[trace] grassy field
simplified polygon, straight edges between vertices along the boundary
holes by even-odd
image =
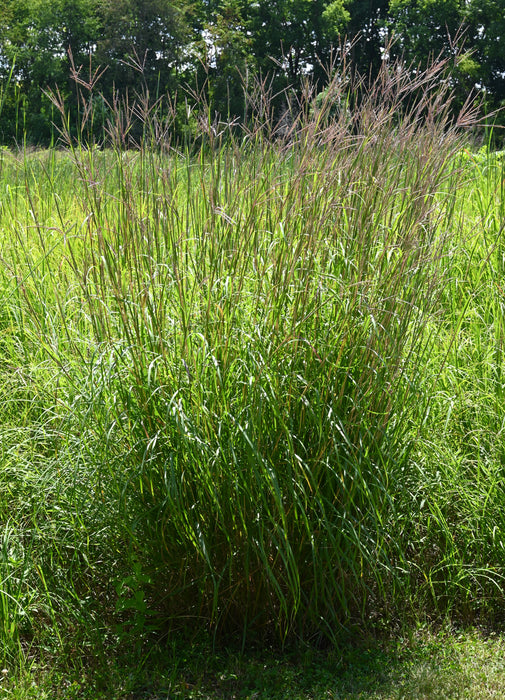
[[[476,631],[462,632],[449,628],[435,633],[420,629],[382,645],[366,640],[324,652],[308,648],[281,652],[275,647],[250,648],[244,656],[237,648],[214,648],[207,638],[189,643],[176,639],[154,650],[144,664],[135,664],[125,655],[111,655],[100,672],[85,665],[64,663],[58,667],[40,662],[15,674],[5,668],[0,687],[0,696],[17,700],[63,698],[115,700],[165,700],[175,698],[218,700],[248,699],[255,700],[485,700],[502,698],[505,691],[504,642],[502,638]]]
[[[118,102],[107,149],[84,148],[85,120],[76,139],[62,122],[62,149],[0,154],[0,652],[3,662],[0,697],[500,697],[503,693],[502,640],[468,633],[425,633],[419,643],[413,629],[450,622],[498,631],[503,620],[505,512],[503,471],[505,250],[504,162],[500,154],[471,148],[464,126],[472,124],[471,112],[454,119],[435,70],[406,82],[405,75],[382,76],[354,115],[342,108],[330,118],[328,105],[302,113],[287,132],[275,134],[258,118],[248,132],[201,118],[201,136],[176,148],[161,147],[159,122],[144,109],[144,146],[127,149],[128,115]],[[495,659],[487,671],[476,671],[480,658]],[[333,108],[344,101],[329,90]]]

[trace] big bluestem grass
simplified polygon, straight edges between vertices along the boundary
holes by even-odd
[[[344,627],[404,620],[424,613],[467,610],[471,601],[501,600],[501,517],[493,531],[478,509],[483,500],[494,518],[502,502],[497,459],[466,462],[466,432],[458,448],[451,382],[460,387],[461,341],[486,275],[498,286],[500,217],[485,190],[477,207],[459,197],[470,176],[460,157],[464,128],[475,118],[469,107],[454,118],[438,64],[420,75],[386,66],[374,85],[360,84],[360,107],[351,109],[353,86],[344,66],[322,102],[312,102],[308,89],[295,111],[274,125],[267,86],[260,83],[250,99],[247,128],[221,123],[203,102],[198,115],[187,113],[202,130],[194,143],[166,141],[175,110],[162,119],[146,95],[133,102],[114,99],[104,137],[108,148],[95,149],[86,138],[96,84],[80,80],[83,120],[73,138],[59,94],[52,95],[62,118],[61,138],[67,152],[2,158],[10,187],[2,201],[4,313],[1,317],[6,424],[2,455],[6,472],[27,481],[11,517],[4,507],[3,639],[6,645],[21,643],[24,629],[72,627],[73,618],[94,627],[117,628],[123,637],[156,628],[249,633],[336,639]],[[491,392],[501,408],[499,355],[493,382],[474,392],[475,406]],[[487,207],[496,227],[481,240],[478,228]],[[488,352],[502,332],[495,305],[496,335],[484,341]],[[24,542],[25,559],[8,558]],[[427,425],[438,438],[435,446],[427,439]]]

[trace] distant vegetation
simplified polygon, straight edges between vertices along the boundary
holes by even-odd
[[[166,111],[177,105],[177,117],[171,124],[171,137],[181,137],[190,128],[193,137],[198,131],[197,125],[186,120],[187,110],[196,110],[203,96],[210,106],[211,120],[248,123],[251,109],[247,98],[258,84],[272,88],[272,117],[278,122],[287,111],[298,111],[309,83],[318,94],[333,81],[344,48],[353,75],[378,76],[382,62],[401,59],[413,74],[437,58],[447,61],[449,80],[455,94],[453,104],[457,112],[472,89],[480,95],[489,122],[503,124],[503,116],[492,115],[505,101],[505,0],[314,0],[148,0],[2,0],[0,11],[0,84],[1,88],[0,143],[46,146],[58,139],[54,108],[45,91],[58,87],[71,116],[70,124],[76,125],[79,118],[79,89],[71,75],[74,70],[86,81],[99,76],[99,89],[95,95],[93,123],[85,136],[102,145],[115,100],[149,92],[151,102],[160,98]],[[129,137],[138,138],[139,120]],[[501,131],[496,129],[493,136],[501,138]],[[359,92],[352,98],[359,102]]]

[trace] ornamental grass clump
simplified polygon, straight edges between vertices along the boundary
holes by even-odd
[[[24,162],[26,179],[37,169],[53,187],[42,202],[29,204],[35,195],[27,184],[26,200],[10,204],[14,218],[34,219],[20,226],[5,263],[11,291],[40,376],[47,374],[41,418],[50,435],[46,473],[63,480],[53,499],[64,511],[66,545],[75,551],[74,567],[52,578],[66,611],[98,589],[105,624],[119,624],[123,635],[154,629],[210,629],[219,632],[335,639],[344,627],[406,616],[423,580],[408,504],[418,471],[414,459],[438,369],[427,374],[459,224],[456,200],[465,170],[456,161],[464,140],[463,129],[476,117],[469,107],[454,116],[441,63],[416,73],[385,63],[374,84],[355,83],[344,65],[321,102],[305,92],[288,120],[267,123],[269,92],[261,84],[251,100],[245,129],[213,119],[210,107],[201,103],[196,140],[172,144],[167,135],[178,112],[158,113],[145,96],[132,103],[115,99],[100,149],[85,141],[86,121],[73,138],[59,95],[52,96],[63,116],[61,138],[69,155],[53,154],[48,162]],[[95,83],[80,80],[83,119],[91,120]],[[59,168],[72,168],[72,181],[65,195],[57,191],[52,170],[57,159]],[[58,617],[53,602],[44,615]],[[46,602],[53,600],[47,574]]]

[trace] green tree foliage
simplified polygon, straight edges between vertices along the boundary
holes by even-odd
[[[98,13],[103,29],[103,34],[97,38],[95,62],[108,67],[108,75],[105,83],[111,88],[113,84],[119,91],[129,88],[138,88],[141,83],[140,74],[152,93],[158,92],[162,93],[174,87],[175,82],[174,77],[185,58],[188,45],[192,39],[188,24],[188,18],[191,14],[192,7],[183,1],[171,0],[99,0]]]
[[[449,39],[456,36],[463,22],[463,0],[390,0],[390,11],[391,19],[390,26],[397,42],[396,48],[401,49],[407,61],[419,62],[425,64],[430,58],[445,54],[450,50],[451,43]]]
[[[3,79],[14,63],[14,87],[6,101],[6,111],[1,125],[10,127],[10,134],[19,137],[22,130],[31,141],[38,142],[50,139],[52,117],[50,103],[42,91],[48,86],[57,84],[65,98],[71,98],[73,88],[70,81],[70,56],[78,64],[85,62],[100,29],[96,12],[97,0],[4,0],[0,29],[0,67]]]
[[[329,66],[342,46],[346,46],[354,72],[373,77],[380,69],[388,40],[394,38],[392,54],[414,65],[425,66],[432,56],[443,56],[449,60],[454,85],[460,104],[472,88],[483,89],[490,111],[505,102],[505,0],[41,0],[39,0],[2,0],[0,7],[0,80],[5,87],[12,64],[16,65],[8,91],[4,95],[0,127],[0,139],[6,142],[25,137],[33,143],[44,143],[51,139],[53,114],[43,90],[57,85],[68,106],[77,110],[78,94],[71,78],[72,61],[83,77],[101,67],[105,69],[99,88],[109,104],[117,94],[149,92],[151,98],[180,91],[189,85],[197,95],[204,85],[211,110],[227,119],[243,118],[246,111],[243,83],[261,82],[277,95],[286,87],[292,88],[295,105],[307,78],[313,80],[319,93],[327,85]],[[285,108],[286,97],[279,97],[275,105],[278,114]]]
[[[444,57],[451,62],[454,87],[461,103],[472,89],[484,90],[489,110],[503,106],[505,98],[505,0],[390,0],[390,16],[389,27],[396,40],[395,51],[402,53],[406,61],[425,66],[433,57]]]
[[[254,69],[254,57],[251,53],[251,44],[244,17],[244,8],[238,0],[219,0],[208,3],[206,20],[203,26],[202,38],[200,42],[202,65],[209,79],[209,99],[211,108],[223,118],[232,119],[244,115],[244,87],[250,70]]]
[[[505,106],[505,0],[471,0],[466,4],[465,13],[465,18],[471,32],[471,45],[473,52],[471,58],[473,62],[472,70],[481,85],[485,87],[490,96],[491,107]]]
[[[389,0],[351,0],[348,4],[350,19],[346,29],[348,39],[353,41],[351,56],[355,71],[365,75],[371,74],[376,75],[380,68],[382,57],[382,51],[386,38],[386,26],[389,8]]]
[[[350,16],[347,6],[349,0],[261,0],[250,4],[248,28],[251,34],[253,52],[260,68],[265,72],[271,72],[275,68],[278,73],[283,73],[290,82],[296,84],[305,72],[320,74],[318,66],[328,60],[332,45],[338,45],[340,36],[345,32]]]

